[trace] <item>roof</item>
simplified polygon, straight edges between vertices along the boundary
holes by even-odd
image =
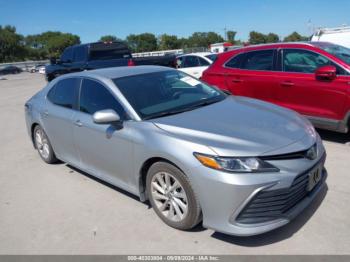
[[[143,74],[150,73],[165,71],[174,70],[176,70],[168,67],[156,66],[124,66],[122,67],[114,67],[85,71],[69,74],[66,75],[69,76],[83,76],[87,77],[87,76],[100,78],[99,77],[110,79],[120,78],[123,77]]]
[[[195,55],[193,56],[202,56],[206,57],[205,56],[214,54],[216,53],[208,52],[196,52],[194,53],[188,53],[179,55],[178,57],[187,56],[191,55],[191,56]]]
[[[327,42],[321,42],[316,41],[316,42],[311,41],[305,42],[299,41],[301,42],[285,42],[271,43],[252,45],[250,45],[239,48],[242,49],[248,49],[252,48],[253,49],[257,47],[264,47],[277,48],[287,46],[305,46],[318,47],[321,45],[331,45],[331,43]],[[235,49],[231,51],[234,51],[238,49]]]

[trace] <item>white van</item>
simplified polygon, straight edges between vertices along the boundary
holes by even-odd
[[[350,26],[342,26],[344,27],[330,28],[322,28],[317,30],[314,34],[311,39],[311,41],[315,41],[330,42],[336,44],[341,45],[345,47],[350,48]]]

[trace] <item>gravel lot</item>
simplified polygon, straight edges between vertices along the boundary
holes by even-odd
[[[0,254],[181,254],[350,254],[350,144],[350,136],[329,132],[321,131],[328,154],[326,165],[329,175],[327,183],[328,187],[310,207],[290,224],[280,229],[260,236],[245,238],[227,236],[199,226],[190,232],[182,232],[166,226],[147,205],[140,202],[136,198],[125,192],[96,180],[64,164],[50,165],[45,164],[34,150],[26,133],[24,118],[24,102],[45,85],[44,76],[37,74],[24,73],[13,76],[6,76],[7,80],[0,80],[0,229]]]

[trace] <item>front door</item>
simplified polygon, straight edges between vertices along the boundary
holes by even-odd
[[[329,59],[322,55],[312,51],[301,49],[283,49],[281,52],[282,71],[278,80],[279,84],[277,92],[277,103],[282,106],[292,109],[300,113],[308,116],[333,119],[340,119],[344,114],[343,110],[346,102],[349,76],[342,75],[344,70]],[[315,77],[315,70],[320,67],[327,65],[334,65],[337,69],[337,78],[331,81],[320,80]]]
[[[126,120],[126,115],[122,107],[109,90],[102,83],[92,80],[84,79],[81,86],[79,104],[79,111],[74,117],[74,138],[82,163],[82,169],[83,169],[106,181],[119,186],[125,189],[131,189],[129,188],[133,183],[132,155],[133,143],[129,140],[130,132],[126,123],[114,124],[97,124],[93,122],[92,115],[97,111],[107,109],[112,109],[118,113],[123,120]]]

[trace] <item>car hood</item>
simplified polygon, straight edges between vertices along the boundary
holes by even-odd
[[[220,156],[248,156],[271,155],[282,154],[304,150],[312,146],[316,139],[316,134],[310,123],[294,112],[269,103],[258,100],[241,97],[229,96],[223,101],[193,110],[174,115],[150,120],[158,127],[171,135],[181,139],[208,146]]]

